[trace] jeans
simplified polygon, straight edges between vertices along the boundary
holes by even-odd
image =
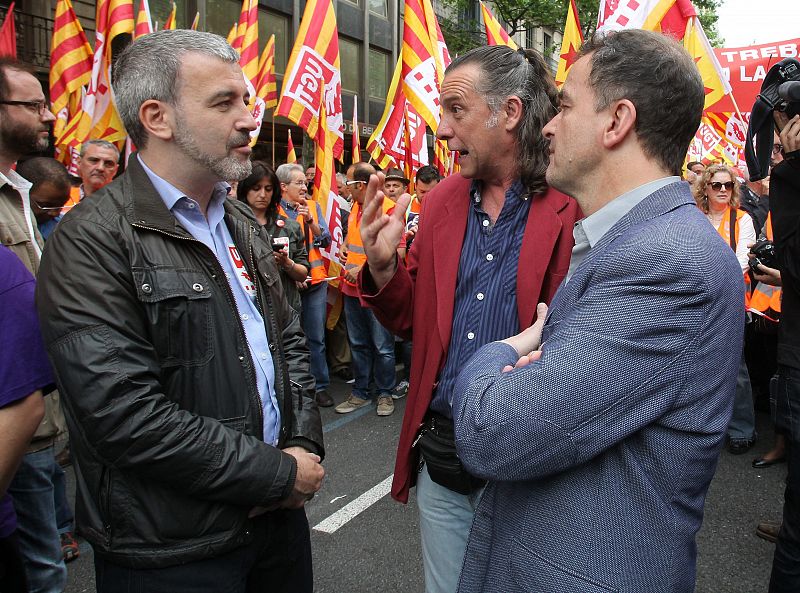
[[[327,301],[327,282],[322,282],[301,292],[302,307],[301,316],[301,323],[310,352],[310,371],[316,382],[316,391],[326,390],[330,384],[329,373],[326,358],[325,332]]]
[[[777,426],[786,430],[788,465],[782,524],[775,550],[769,587],[769,593],[795,593],[800,590],[800,369],[779,366],[776,396]]]
[[[353,394],[362,399],[370,399],[370,385],[372,374],[378,395],[390,395],[396,384],[394,341],[393,335],[381,325],[371,310],[362,306],[358,298],[343,295],[348,335],[350,342],[354,380]]]
[[[432,481],[427,471],[427,467],[423,465],[417,480],[416,492],[420,526],[425,580],[425,593],[456,593],[469,534],[483,487],[469,495],[459,494]]]
[[[309,527],[304,509],[273,511],[252,520],[253,542],[220,555],[184,564],[154,569],[135,569],[116,564],[95,553],[96,586],[99,593],[313,593],[313,575]]]
[[[727,429],[728,437],[732,440],[751,440],[755,438],[755,416],[752,389],[745,359],[743,355],[741,360],[737,377],[737,382],[732,416]]]
[[[66,585],[67,573],[61,550],[57,521],[54,484],[57,480],[56,473],[60,471],[63,480],[63,472],[55,460],[53,446],[25,455],[8,491],[12,496],[18,521],[19,550],[23,558],[30,593],[61,593]]]

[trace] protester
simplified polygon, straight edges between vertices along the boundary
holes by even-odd
[[[353,164],[347,171],[353,205],[345,247],[344,276],[341,288],[344,301],[348,338],[351,352],[354,383],[352,392],[347,399],[335,408],[336,413],[346,414],[368,405],[372,400],[372,383],[377,394],[376,412],[378,416],[390,416],[394,411],[393,392],[396,386],[395,355],[394,335],[376,318],[374,313],[360,302],[357,281],[359,273],[367,262],[362,239],[362,217],[367,183],[376,170],[370,165],[364,162]]]
[[[18,165],[17,172],[31,183],[30,194],[30,205],[37,222],[38,229],[44,240],[48,239],[61,217],[61,211],[70,196],[70,178],[64,166],[53,158],[41,157],[35,157],[26,160]]]
[[[697,209],[689,189],[679,176],[685,152],[700,122],[704,101],[704,84],[690,56],[674,41],[653,31],[625,30],[585,41],[561,91],[561,110],[543,129],[550,142],[549,184],[576,198],[587,217],[574,227],[575,244],[567,277],[549,308],[540,303],[537,324],[517,335],[485,346],[464,364],[457,381],[452,407],[459,455],[470,472],[489,481],[471,530],[459,586],[461,592],[555,591],[615,591],[629,593],[695,590],[696,534],[701,525],[704,498],[715,469],[731,410],[744,321],[741,299],[744,284],[734,255]],[[663,88],[670,88],[670,111],[665,118]]]
[[[81,186],[72,188],[69,200],[62,211],[62,215],[79,203],[84,197],[89,196],[112,181],[118,170],[120,155],[119,151],[115,145],[105,140],[93,139],[85,141],[81,146],[78,171],[81,181]]]
[[[397,202],[401,195],[407,192],[409,183],[409,179],[405,177],[401,169],[391,168],[386,171],[383,188],[384,196],[394,202]]]
[[[379,179],[371,180],[362,218],[362,236],[368,261],[359,278],[363,302],[373,307],[377,318],[396,334],[413,341],[410,388],[398,448],[392,493],[400,502],[407,502],[409,488],[416,483],[426,587],[427,593],[455,592],[467,538],[484,482],[464,471],[455,454],[450,403],[456,395],[455,379],[460,369],[480,346],[528,327],[535,319],[537,300],[549,301],[567,272],[572,239],[571,229],[579,214],[575,201],[547,187],[544,177],[547,161],[547,143],[540,128],[557,112],[557,97],[553,79],[538,54],[532,51],[514,51],[505,46],[488,46],[469,51],[452,62],[445,74],[441,92],[442,117],[437,135],[460,154],[461,172],[442,181],[425,198],[420,216],[421,223],[406,265],[399,265],[395,250],[404,232],[404,213],[409,197],[401,198],[393,216],[383,216]],[[447,445],[442,457],[418,453],[429,432]],[[454,460],[452,473],[441,469]]]
[[[782,283],[782,306],[778,337],[778,376],[776,393],[777,421],[787,434],[788,468],[782,523],[775,551],[768,593],[790,593],[800,589],[800,486],[800,425],[797,420],[800,407],[800,304],[800,116],[795,115],[790,121],[784,113],[776,112],[775,118],[779,128],[784,160],[772,170],[770,185],[770,202],[777,261]]]
[[[310,268],[310,279],[302,283],[300,288],[302,305],[301,321],[311,355],[311,371],[316,383],[315,400],[321,407],[331,407],[335,403],[327,391],[330,381],[326,355],[325,332],[327,297],[327,284],[323,257],[320,250],[329,246],[332,239],[320,205],[309,197],[306,186],[306,179],[300,165],[284,164],[277,167],[276,174],[280,182],[281,202],[280,213],[297,222],[304,237]]]
[[[46,246],[37,298],[44,339],[64,396],[77,472],[78,530],[93,546],[98,593],[125,591],[144,585],[149,593],[277,591],[313,591],[309,529],[303,506],[322,485],[322,430],[308,367],[308,353],[298,320],[283,296],[268,236],[243,204],[226,198],[228,186],[223,180],[245,178],[251,172],[249,134],[257,126],[247,108],[247,91],[236,51],[217,35],[181,29],[148,34],[127,47],[115,61],[113,87],[122,122],[140,152],[130,158],[125,174],[70,211]]]
[[[303,234],[298,223],[281,214],[279,210],[281,201],[280,184],[276,175],[265,163],[254,161],[252,167],[252,174],[237,184],[237,198],[249,205],[256,219],[267,231],[272,238],[273,251],[276,263],[281,272],[284,292],[289,303],[296,312],[301,313],[301,301],[297,286],[297,282],[304,282],[308,273],[309,265]]]
[[[422,203],[429,192],[440,182],[441,178],[438,171],[434,166],[426,165],[417,170],[415,177],[415,186],[416,192],[410,203],[406,217],[406,231],[404,237],[406,252],[410,249],[419,224],[419,214],[421,210]]]
[[[17,256],[32,275],[37,276],[43,242],[30,208],[30,183],[11,168],[21,158],[48,149],[50,128],[55,118],[48,109],[41,85],[31,68],[8,57],[0,58],[0,108],[0,224],[3,228],[3,241]],[[28,585],[32,590],[47,593],[61,593],[66,583],[66,570],[59,538],[54,493],[63,474],[55,459],[54,444],[63,424],[58,394],[46,397],[44,418],[37,429],[9,487],[17,511],[19,547],[23,559]]]
[[[5,246],[0,246],[0,318],[0,326],[6,346],[0,350],[0,433],[3,439],[3,446],[0,450],[0,591],[8,593],[24,593],[28,591],[23,558],[19,550],[15,511],[7,489],[44,414],[42,390],[53,384],[52,374],[41,339],[34,302],[34,278],[17,256]]]
[[[750,245],[755,244],[756,236],[753,221],[747,213],[739,209],[740,188],[732,170],[725,165],[716,164],[710,166],[703,171],[693,189],[696,202],[707,218],[736,255],[743,277],[748,281],[749,261],[748,254]],[[750,379],[743,351],[737,376],[737,384],[733,412],[727,432],[728,436],[727,450],[733,454],[743,454],[751,449],[756,440],[754,404]],[[749,282],[744,289],[743,304],[749,293]]]

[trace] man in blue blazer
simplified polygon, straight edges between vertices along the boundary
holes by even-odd
[[[689,143],[700,123],[705,88],[691,57],[675,42],[655,33],[629,29],[586,42],[562,90],[562,110],[543,130],[552,143],[547,179],[551,186],[575,197],[587,217],[574,228],[576,242],[568,274],[549,308],[540,303],[538,323],[517,336],[482,347],[464,367],[454,391],[453,412],[458,453],[469,472],[489,480],[471,531],[459,587],[460,592],[603,593],[689,593],[695,586],[696,533],[701,526],[705,494],[714,473],[732,407],[744,322],[743,279],[733,253],[697,208],[687,185],[677,177]]]

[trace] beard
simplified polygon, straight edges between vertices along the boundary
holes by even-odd
[[[243,132],[230,139],[226,146],[226,156],[214,156],[204,151],[199,145],[191,133],[187,131],[190,127],[184,118],[180,117],[175,119],[177,124],[174,139],[177,146],[185,155],[214,173],[219,179],[227,181],[239,181],[249,176],[252,170],[252,162],[248,159],[242,160],[234,156],[228,156],[233,149],[247,144],[250,139],[248,133]]]
[[[0,146],[10,149],[15,153],[24,156],[45,151],[49,148],[49,137],[42,138],[39,134],[43,131],[46,131],[49,127],[40,125],[34,127],[25,125],[6,118],[1,126],[0,124]]]

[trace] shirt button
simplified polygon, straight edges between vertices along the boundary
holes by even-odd
[[[243,362],[244,360],[244,356],[239,356],[239,360]]]
[[[189,202],[188,206],[190,209],[194,209],[195,208],[195,204],[191,202]]]
[[[262,361],[263,360],[267,360],[268,357],[266,353],[261,353],[260,357]]]
[[[492,253],[486,255],[486,260],[489,261],[493,261],[494,257]]]
[[[467,335],[467,339],[469,340],[473,340],[475,338],[475,334],[473,332],[469,332]]]
[[[481,301],[483,300],[485,296],[484,293],[477,293],[476,296],[477,300]]]
[[[487,219],[485,219],[482,221],[482,225],[485,227],[488,227],[490,223],[491,222]]]
[[[243,318],[241,319],[245,321],[249,319],[249,315],[248,314],[244,314],[240,317]]]

